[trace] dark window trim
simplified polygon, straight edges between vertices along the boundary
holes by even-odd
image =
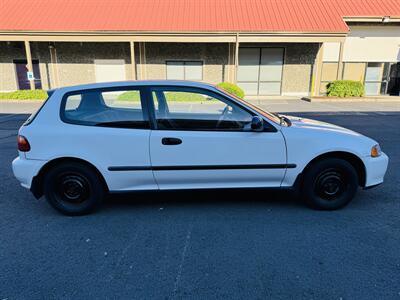
[[[28,63],[27,59],[13,59],[13,63],[16,64],[28,64]],[[32,64],[39,64],[40,62],[40,60],[38,59],[32,59]]]
[[[149,116],[150,115],[144,94],[145,90],[143,86],[119,86],[117,87],[113,87],[93,88],[78,90],[67,92],[63,95],[61,102],[59,114],[61,121],[68,124],[84,126],[89,126],[96,127],[96,125],[94,124],[82,121],[78,121],[70,120],[65,117],[65,110],[67,98],[74,95],[79,95],[86,92],[101,92],[124,91],[133,91],[138,90],[140,93],[140,99],[144,121],[145,126],[136,128],[133,128],[129,126],[125,127],[121,126],[109,126],[108,128],[130,129],[141,130],[147,130],[152,128],[150,123]]]
[[[108,171],[163,171],[192,170],[226,170],[249,169],[280,169],[295,168],[298,166],[295,164],[247,164],[243,165],[184,165],[178,166],[180,165],[170,166],[112,166],[108,167]]]
[[[143,94],[141,93],[142,100],[146,103],[144,103],[145,107],[146,105],[147,117],[149,121],[150,129],[154,130],[157,129],[157,124],[155,116],[155,106],[153,101],[151,87],[149,86],[143,86]]]
[[[155,107],[154,100],[152,95],[153,91],[159,90],[166,91],[171,91],[194,92],[203,93],[215,98],[223,102],[221,98],[229,103],[233,103],[253,116],[260,116],[264,121],[264,130],[260,132],[277,132],[277,129],[267,121],[266,122],[265,117],[261,116],[247,107],[241,103],[230,98],[226,95],[222,93],[202,88],[196,87],[183,86],[165,85],[156,85],[148,87],[147,95],[149,104],[150,119],[152,124],[152,130],[175,131],[202,131],[209,132],[207,131],[218,132],[255,132],[253,131],[227,130],[201,129],[196,130],[191,128],[189,129],[172,129],[174,128],[166,129],[161,129],[157,127],[157,122],[155,112]]]

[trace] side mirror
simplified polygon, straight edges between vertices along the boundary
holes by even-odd
[[[257,116],[253,116],[251,123],[251,129],[254,131],[263,131],[264,127],[263,120],[261,117]]]

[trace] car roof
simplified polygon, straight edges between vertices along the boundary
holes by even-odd
[[[163,86],[168,85],[166,86],[189,87],[193,87],[209,89],[215,89],[215,85],[200,82],[180,80],[139,80],[135,81],[126,81],[110,82],[98,83],[86,84],[64,87],[58,88],[59,91],[66,92],[90,89],[108,88],[119,87],[123,87],[146,86]]]

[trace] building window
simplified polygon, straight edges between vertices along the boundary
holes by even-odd
[[[388,71],[388,78],[387,91],[386,91],[388,95],[396,96],[400,96],[400,62],[395,62],[397,63],[389,63]]]
[[[167,80],[203,80],[203,62],[199,61],[167,61],[166,63],[167,75]]]
[[[388,64],[382,63],[369,62],[367,65],[365,75],[365,95],[377,95],[386,94],[387,78],[388,68]]]
[[[281,91],[284,57],[284,48],[271,48],[249,47],[244,47],[239,49],[238,83],[239,86],[244,90],[247,95],[253,95],[257,96],[262,95],[280,95]]]
[[[363,82],[365,87],[365,94],[370,96],[379,95],[394,95],[398,96],[400,92],[400,63],[380,62],[347,62],[344,64],[343,75],[343,79],[348,80],[354,80]]]

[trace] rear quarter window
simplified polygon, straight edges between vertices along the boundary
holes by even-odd
[[[61,110],[61,117],[64,122],[81,125],[94,126],[116,127],[125,128],[149,128],[149,123],[146,117],[145,111],[142,106],[142,102],[140,89],[119,90],[111,90],[88,90],[66,94],[63,99]]]

